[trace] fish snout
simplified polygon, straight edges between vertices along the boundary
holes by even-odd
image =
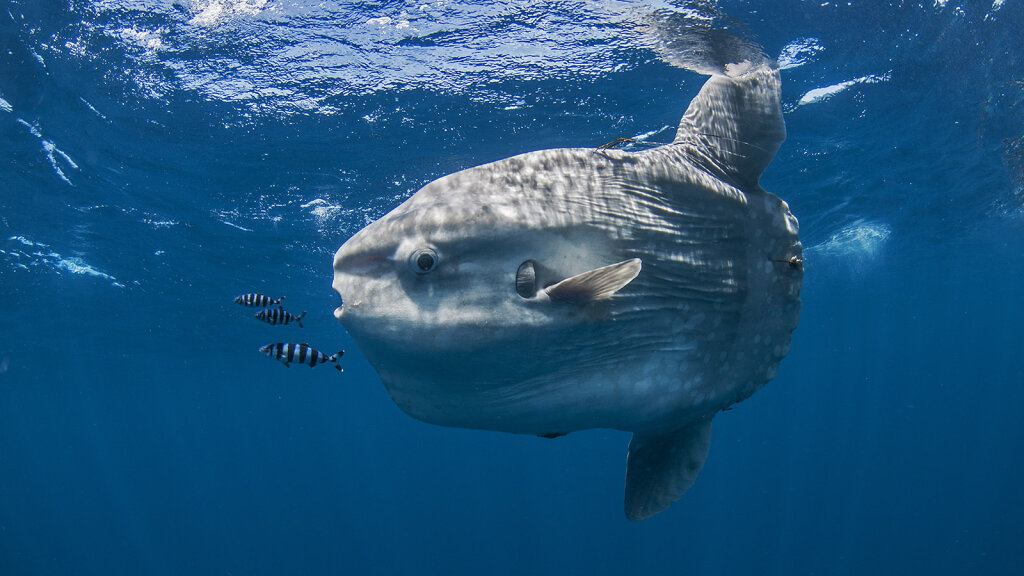
[[[364,254],[346,252],[345,245],[339,251],[334,261],[334,275],[332,287],[340,295],[342,303],[334,310],[334,316],[338,322],[344,324],[346,319],[350,318],[362,306],[366,280],[381,272],[377,269],[383,265],[384,259]]]
[[[334,316],[340,322],[344,321],[345,312],[359,307],[361,300],[358,295],[360,279],[374,275],[375,269],[381,267],[386,259],[372,251],[362,250],[358,243],[351,239],[340,247],[335,256],[333,263],[334,276],[332,286],[335,291],[341,296],[342,304],[335,309]]]
[[[361,300],[357,300],[347,301],[343,300],[343,303],[334,310],[334,317],[340,322],[344,322],[344,316],[347,311],[352,313],[361,306],[362,302]]]

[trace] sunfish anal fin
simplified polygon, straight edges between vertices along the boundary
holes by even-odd
[[[548,297],[554,302],[583,304],[589,302],[608,298],[631,282],[637,277],[641,269],[641,261],[638,257],[625,261],[588,271],[566,279],[544,289]]]
[[[628,519],[633,521],[645,519],[666,509],[683,495],[694,483],[707,457],[711,434],[711,418],[707,417],[677,430],[658,435],[647,435],[634,432],[628,451],[625,493],[625,513]]]

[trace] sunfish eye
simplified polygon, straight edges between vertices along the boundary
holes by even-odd
[[[414,251],[410,258],[410,263],[414,271],[418,274],[425,274],[430,272],[436,267],[438,260],[438,255],[433,249],[425,248]]]
[[[537,291],[536,284],[536,272],[533,260],[526,260],[521,264],[517,270],[515,282],[515,287],[517,294],[523,298],[531,298],[535,296]]]

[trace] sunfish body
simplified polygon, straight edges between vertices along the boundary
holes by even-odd
[[[551,436],[600,426],[633,432],[628,454],[625,510],[630,519],[642,519],[664,510],[692,485],[707,455],[713,415],[748,397],[774,377],[798,321],[803,270],[797,222],[784,201],[760,188],[759,178],[786,136],[780,107],[778,70],[763,65],[738,77],[712,76],[688,108],[672,144],[634,153],[619,150],[563,149],[537,151],[457,172],[429,183],[396,209],[351,237],[334,256],[334,285],[344,302],[334,313],[378,372],[398,407],[416,418],[441,425]]]

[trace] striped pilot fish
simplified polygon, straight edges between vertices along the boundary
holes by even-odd
[[[234,300],[235,303],[250,307],[268,307],[274,305],[279,305],[285,298],[284,296],[274,299],[266,295],[257,293],[248,293],[237,296]]]
[[[304,343],[275,343],[263,346],[258,350],[266,356],[282,361],[286,367],[292,362],[297,362],[301,364],[307,364],[312,367],[325,362],[332,362],[339,371],[343,370],[338,361],[344,354],[344,350],[339,350],[336,354],[328,356]]]
[[[296,316],[283,310],[279,307],[275,309],[266,309],[256,312],[255,317],[262,321],[275,325],[278,324],[288,324],[293,321],[297,322],[300,328],[303,327],[301,319],[306,315],[305,311]]]

